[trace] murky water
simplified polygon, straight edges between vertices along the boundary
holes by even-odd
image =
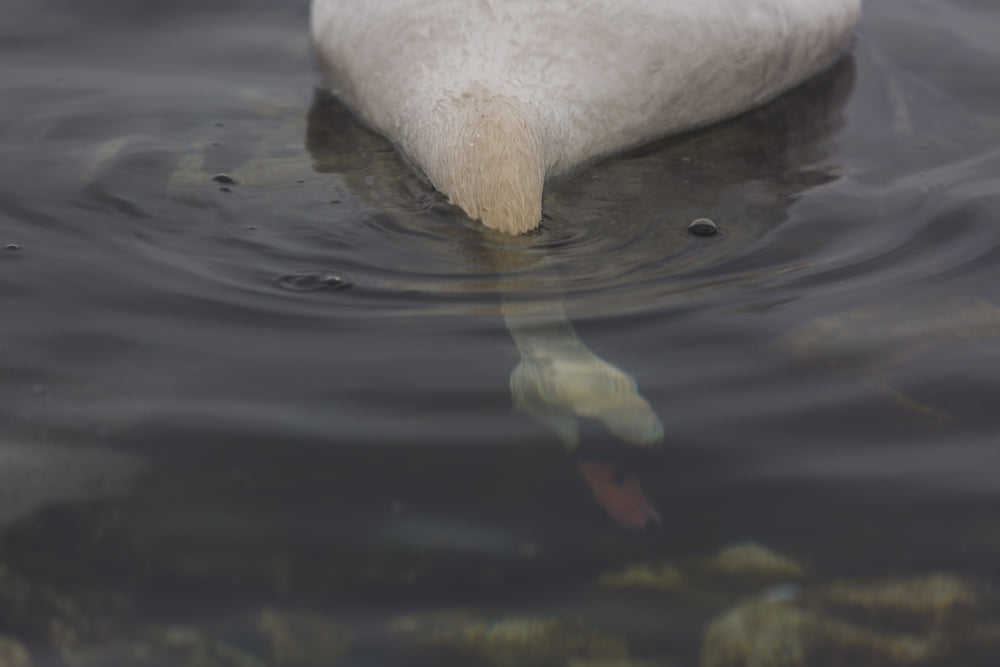
[[[994,665],[1000,657],[1000,523],[1000,422],[995,414],[1000,358],[1000,97],[996,89],[1000,11],[988,0],[886,0],[868,4],[852,57],[797,91],[736,121],[600,162],[550,185],[542,232],[512,243],[484,233],[445,204],[391,149],[321,91],[306,36],[305,2],[142,3],[4,0],[0,59],[0,665],[75,665],[798,665]],[[621,491],[649,502],[662,525],[629,531],[608,495]],[[719,235],[693,237],[687,224],[704,216],[718,223]]]

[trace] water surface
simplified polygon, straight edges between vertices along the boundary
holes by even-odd
[[[306,37],[305,2],[130,3],[5,0],[0,42],[0,438],[0,642],[14,637],[37,664],[504,664],[743,664],[711,650],[731,638],[714,623],[746,599],[764,604],[786,644],[801,643],[809,661],[755,664],[827,664],[845,654],[857,664],[995,664],[1000,652],[1000,617],[993,593],[999,573],[1000,430],[995,414],[1000,356],[1000,226],[1000,97],[995,90],[1000,12],[986,0],[868,2],[852,55],[813,82],[739,119],[599,162],[549,184],[541,231],[513,244],[490,236],[448,206],[395,152],[323,91]],[[597,419],[579,419],[577,453],[511,395],[510,377],[525,350],[510,334],[511,315],[548,318],[631,378],[663,429],[663,443],[650,453],[623,442]],[[636,533],[614,523],[577,470],[578,460],[610,463],[640,482],[663,525]],[[640,564],[677,569],[673,583],[614,585],[600,577]],[[765,547],[798,566],[762,566],[746,554]],[[695,238],[686,226],[700,216],[717,222],[721,234]],[[743,544],[736,570],[720,569],[713,554]]]

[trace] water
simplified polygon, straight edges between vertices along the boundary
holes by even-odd
[[[0,429],[0,649],[29,651],[36,665],[425,664],[741,664],[752,653],[761,664],[995,664],[1000,652],[997,582],[1000,431],[994,412],[1000,344],[1000,295],[997,290],[1000,99],[994,92],[1000,13],[985,0],[869,2],[852,57],[804,88],[729,123],[602,161],[550,184],[542,232],[511,244],[487,235],[449,208],[391,149],[321,91],[306,36],[307,9],[302,2],[132,3],[7,0],[0,35],[0,248]],[[552,348],[604,361],[623,374],[611,396],[633,395],[608,412],[573,419],[564,393],[530,384],[512,396],[510,373],[522,363],[533,369]],[[636,533],[620,526],[577,469],[579,460],[616,470],[658,511],[663,525]],[[761,619],[757,634],[739,639],[726,613]],[[696,238],[686,226],[702,216],[718,223],[720,235]],[[659,575],[644,583],[609,576],[643,564]],[[653,440],[661,424],[664,442],[650,453],[614,437]]]

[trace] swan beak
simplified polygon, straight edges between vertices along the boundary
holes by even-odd
[[[639,479],[635,474],[624,472],[615,463],[580,460],[578,464],[578,468],[598,502],[612,520],[621,527],[628,530],[637,531],[644,530],[649,522],[659,525],[663,522],[659,513],[643,492]]]

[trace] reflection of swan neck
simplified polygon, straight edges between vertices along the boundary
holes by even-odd
[[[520,234],[536,227],[541,217],[541,197],[545,174],[540,138],[532,118],[510,99],[482,91],[470,91],[438,101],[423,131],[417,136],[409,138],[404,147],[423,168],[433,183],[449,195],[450,201],[491,228],[508,233]]]

